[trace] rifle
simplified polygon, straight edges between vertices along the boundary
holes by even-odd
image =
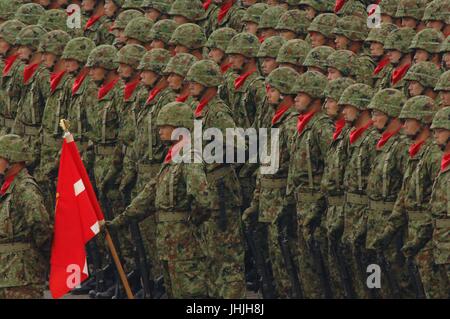
[[[392,271],[389,263],[386,259],[383,252],[379,251],[377,251],[377,257],[381,264],[381,266],[384,271],[385,272],[388,283],[389,288],[392,293],[394,298],[399,298],[400,296],[400,290],[397,284],[397,283],[396,279],[392,276]]]
[[[416,298],[419,299],[426,299],[426,295],[418,269],[413,257],[409,257],[405,259],[407,264],[409,275],[411,276],[416,292]]]
[[[338,243],[334,241],[330,241],[329,243],[331,252],[334,258],[337,262],[338,270],[339,274],[344,290],[346,297],[350,299],[354,298],[354,294],[352,288],[350,284],[351,281],[346,264],[345,265],[344,259],[338,248]]]
[[[322,286],[325,290],[325,298],[329,299],[332,295],[331,293],[331,289],[329,285],[329,280],[328,275],[323,258],[319,245],[315,239],[313,234],[311,234],[310,244],[309,248],[313,257],[315,266],[317,267],[319,271],[319,275]]]

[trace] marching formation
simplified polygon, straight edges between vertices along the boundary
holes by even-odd
[[[57,192],[57,179],[63,132],[59,121],[66,119],[103,210],[133,292],[140,298],[246,298],[250,289],[267,298],[450,298],[450,0],[80,0],[0,0],[0,298],[42,298],[47,285]],[[226,136],[227,129],[255,130],[278,129],[277,141],[267,143],[267,153],[276,152],[278,171],[266,174],[264,160],[229,163],[229,145],[216,146],[211,152],[223,161],[210,161],[193,148],[186,151],[197,120],[204,130],[217,129]],[[124,298],[123,288],[101,233],[87,244],[88,266],[92,278],[71,292],[77,294],[89,293],[91,298]],[[248,152],[262,141],[242,140],[233,149]],[[204,138],[202,148],[212,148]]]

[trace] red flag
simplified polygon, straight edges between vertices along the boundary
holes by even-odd
[[[88,273],[85,248],[86,243],[99,233],[99,222],[105,219],[97,200],[92,186],[78,152],[75,142],[68,142],[64,141],[60,161],[57,189],[57,200],[55,214],[54,236],[51,254],[50,289],[53,298],[60,298],[74,288],[76,284],[79,284],[88,278]]]

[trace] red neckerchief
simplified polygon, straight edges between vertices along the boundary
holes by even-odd
[[[111,33],[113,31],[114,25],[114,21],[113,21],[109,29],[107,30]]]
[[[131,96],[140,82],[140,79],[136,79],[136,80],[130,82],[125,85],[124,90],[124,100],[127,101]]]
[[[35,64],[28,65],[24,67],[23,76],[23,83],[26,84],[30,78],[31,78],[39,66],[39,63],[33,63]]]
[[[441,171],[444,171],[450,164],[450,153],[448,154],[447,154],[442,157],[441,164]]]
[[[197,106],[195,112],[194,111],[195,118],[201,117],[202,115],[203,110],[208,103],[209,103],[210,99],[204,98],[203,98]]]
[[[353,144],[371,125],[372,127],[373,122],[370,120],[366,125],[357,129],[354,128],[350,133],[349,140],[350,140],[350,144]]]
[[[116,78],[110,82],[101,86],[98,92],[98,99],[100,100],[108,94],[114,87],[117,83],[119,80],[119,78]]]
[[[376,67],[373,72],[373,75],[376,75],[383,69],[388,65],[390,64],[390,60],[387,58],[385,58],[381,60]]]
[[[302,114],[298,116],[297,129],[298,133],[301,134],[303,130],[308,123],[311,119],[317,112],[318,111],[311,111],[305,114]]]
[[[83,82],[87,76],[89,72],[87,69],[86,69],[79,73],[74,82],[72,88],[72,95],[73,97],[81,86]]]
[[[182,96],[180,96],[176,98],[176,102],[185,102],[188,98],[190,95],[188,94],[190,93],[186,94]]]
[[[231,1],[227,3],[222,5],[220,8],[218,15],[218,22],[221,23],[221,22],[231,8],[234,4],[234,1]]]
[[[265,41],[265,37],[263,36],[259,36],[261,37],[258,37],[259,42],[262,43]]]
[[[341,10],[344,5],[346,1],[344,0],[336,0],[334,11],[336,13],[337,13]]]
[[[55,73],[52,73],[50,77],[50,85],[51,93],[54,93],[58,85],[66,72],[65,70]]]
[[[227,63],[229,64],[222,65],[221,68],[221,72],[224,73],[228,71],[228,70],[232,65],[232,63]]]
[[[249,71],[251,72],[247,72],[240,76],[235,79],[234,83],[234,87],[235,89],[239,89],[245,82],[248,77],[256,71]]]
[[[272,125],[273,125],[278,122],[278,121],[289,109],[292,105],[292,103],[282,102],[278,107],[272,119]]]
[[[379,150],[388,142],[390,138],[397,134],[400,130],[402,128],[400,128],[395,131],[391,132],[384,132],[381,137],[376,146],[377,150]]]
[[[425,142],[425,140],[424,140],[417,143],[412,144],[409,149],[409,154],[410,158],[414,158],[415,156],[421,148],[422,146]]]
[[[204,1],[202,5],[205,11],[208,10],[209,6],[210,7],[212,0],[208,0]]]
[[[164,160],[165,165],[166,164],[172,161],[172,158],[179,153],[179,152],[186,143],[187,142],[183,139],[170,147],[166,156]]]
[[[394,85],[401,80],[408,70],[410,68],[411,64],[407,64],[405,65],[397,68],[393,71],[391,79],[391,83]]]
[[[4,182],[0,190],[0,195],[3,196],[9,188],[12,183],[19,172],[16,173],[12,175],[7,177]]]
[[[161,89],[156,87],[154,88],[150,91],[147,101],[146,99],[146,104],[148,104],[155,99],[155,98],[161,91]]]
[[[342,119],[337,120],[335,123],[335,130],[333,134],[333,140],[336,140],[340,135],[342,131],[345,126],[345,119],[342,118]]]
[[[9,72],[17,58],[18,58],[19,54],[14,54],[5,59],[5,65],[3,71],[3,76],[6,76]]]
[[[98,15],[96,16],[91,16],[87,22],[84,28],[84,30],[87,30],[88,29],[100,19],[102,15]]]

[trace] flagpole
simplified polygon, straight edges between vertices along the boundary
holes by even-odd
[[[123,285],[128,299],[134,299],[134,296],[132,292],[126,275],[122,265],[115,246],[112,239],[110,234],[107,228],[104,228],[106,241],[117,270],[119,274],[121,281]],[[60,124],[61,128],[65,131],[64,137],[67,143],[74,142],[73,135],[69,131],[69,123],[66,119],[61,119]],[[103,222],[102,227],[104,224],[104,220]]]

